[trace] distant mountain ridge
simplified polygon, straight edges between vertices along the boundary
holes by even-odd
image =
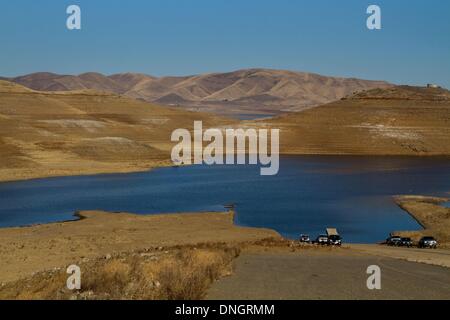
[[[276,114],[292,111],[297,111],[331,102],[361,91],[377,88],[385,88],[393,86],[386,81],[375,81],[350,78],[329,77],[311,73],[264,69],[247,69],[224,73],[215,73],[177,77],[154,77],[146,74],[132,73],[116,74],[109,76],[94,72],[77,75],[61,75],[50,73],[36,73],[9,79],[8,80],[38,91],[65,91],[90,89],[115,93],[138,99],[167,105],[183,107],[196,111],[207,111],[221,114],[258,113]]]

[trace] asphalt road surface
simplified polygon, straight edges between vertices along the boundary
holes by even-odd
[[[233,275],[222,279],[215,283],[208,292],[207,299],[241,300],[262,299],[285,300],[308,299],[413,299],[450,299],[450,269],[443,267],[412,262],[384,257],[356,254],[326,253],[244,253],[235,262],[235,271]],[[367,285],[367,267],[375,264],[381,268],[381,290],[368,290]]]

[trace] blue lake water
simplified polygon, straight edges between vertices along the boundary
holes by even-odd
[[[391,231],[421,229],[416,221],[394,204],[391,195],[404,194],[417,194],[445,196],[450,189],[450,160],[442,158],[340,157],[303,156],[281,158],[279,175],[269,177],[259,175],[259,166],[195,166],[175,168],[164,168],[142,173],[97,175],[93,176],[52,178],[17,182],[0,183],[0,227],[19,226],[75,219],[72,214],[79,210],[92,210],[97,209],[116,212],[122,211],[142,214],[208,211],[223,211],[226,204],[236,203],[236,223],[243,226],[264,227],[273,228],[286,237],[297,238],[299,234],[306,233],[314,236],[324,232],[325,227],[337,227],[347,242],[371,243],[384,240]]]

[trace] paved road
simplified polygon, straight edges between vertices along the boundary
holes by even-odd
[[[450,250],[446,249],[423,249],[415,248],[393,247],[385,246],[381,245],[359,244],[347,245],[352,249],[363,253],[381,256],[401,259],[413,262],[419,262],[428,264],[432,264],[440,266],[445,266],[450,268]]]
[[[303,253],[244,253],[235,261],[235,274],[223,279],[214,284],[208,293],[207,299],[235,299],[239,300],[256,299],[282,299],[286,300],[297,299],[450,299],[450,268],[424,264],[389,258],[358,254],[327,253],[319,254]],[[378,265],[381,269],[381,279],[382,289],[374,291],[368,290],[366,283],[368,276],[366,270],[369,265]]]

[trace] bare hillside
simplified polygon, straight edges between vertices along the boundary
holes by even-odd
[[[172,131],[177,128],[192,128],[195,120],[202,120],[205,125],[218,126],[229,121],[212,115],[196,113],[154,105],[116,95],[88,90],[65,92],[38,92],[10,82],[0,81],[0,151],[2,155],[0,159],[0,180],[13,180],[25,178],[107,172],[118,172],[142,170],[170,163],[170,153],[172,144],[170,138]]]
[[[225,73],[215,73],[181,77],[164,77],[158,78],[142,74],[132,73],[119,74],[108,76],[97,73],[87,73],[76,76],[47,73],[37,73],[11,79],[9,80],[39,91],[61,91],[93,89],[99,91],[105,91],[151,102],[155,102],[171,106],[186,108],[193,111],[206,111],[238,117],[243,114],[255,114],[255,117],[266,115],[276,115],[286,112],[297,111],[327,103],[340,99],[355,92],[376,88],[385,88],[391,85],[383,81],[372,81],[349,78],[342,78],[328,77],[310,73],[263,69],[248,69]]]
[[[257,125],[281,128],[281,149],[283,153],[304,154],[413,155],[450,155],[450,92],[444,89],[399,86],[393,88],[369,90],[332,103],[298,113],[286,115],[271,120],[255,122]]]

